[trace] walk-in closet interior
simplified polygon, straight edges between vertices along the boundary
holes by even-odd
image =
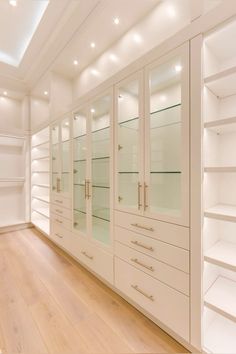
[[[236,0],[0,0],[0,354],[66,354],[189,353],[236,354],[236,44]]]

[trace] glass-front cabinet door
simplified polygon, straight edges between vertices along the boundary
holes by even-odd
[[[111,95],[108,94],[99,98],[91,103],[90,109],[91,121],[91,189],[89,184],[89,193],[91,193],[91,214],[92,212],[91,221],[91,234],[93,239],[105,245],[109,245],[111,240],[110,224],[111,216],[111,197],[112,199],[110,177],[111,165],[111,153],[112,149],[111,140]]]
[[[140,72],[118,84],[115,91],[116,101],[116,129],[115,127],[116,135],[115,143],[116,161],[115,166],[116,174],[116,183],[115,204],[117,209],[139,212],[142,212],[142,206],[143,200],[142,196],[143,180],[143,142],[144,132],[142,115],[143,117],[143,92],[142,73]]]
[[[73,121],[73,211],[74,221],[73,219],[74,230],[85,236],[88,232],[88,220],[87,216],[88,210],[88,206],[87,201],[89,197],[88,188],[89,187],[87,178],[88,174],[88,134],[87,136],[88,128],[88,108],[84,108],[79,110],[74,114]]]
[[[59,123],[54,124],[51,129],[52,158],[51,168],[52,170],[52,193],[58,193],[65,197],[69,197],[70,191],[70,168],[71,164],[70,149],[70,117],[65,118]]]
[[[188,58],[188,46],[186,45],[175,51],[170,55],[153,64],[147,68],[146,75],[146,92],[148,93],[146,105],[145,136],[146,143],[145,162],[144,206],[145,213],[162,220],[188,225],[188,200],[189,178],[188,171],[189,167],[188,163],[189,159],[189,114],[188,79],[189,75]]]

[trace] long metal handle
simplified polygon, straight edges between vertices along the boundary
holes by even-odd
[[[91,181],[87,180],[87,198],[89,199],[91,197],[90,190],[90,182]]]
[[[138,182],[138,209],[140,210],[142,206],[141,199],[141,190],[142,186],[140,182]]]
[[[144,184],[144,209],[145,211],[148,207],[147,200],[147,190],[148,186],[145,182]]]
[[[138,285],[131,285],[131,287],[141,294],[147,298],[152,301],[154,301],[154,297],[151,295],[149,295],[138,287]]]
[[[57,192],[60,192],[60,180],[58,177],[56,181],[56,186]]]
[[[134,242],[132,239],[131,243],[138,246],[151,251],[154,251],[153,247],[149,246],[147,246],[135,240]]]
[[[60,238],[62,238],[64,237],[59,234],[57,232],[55,235]]]
[[[133,223],[130,225],[141,229],[143,229],[148,231],[152,231],[153,233],[154,229],[152,227],[148,227],[141,225],[137,223]]]
[[[155,269],[151,266],[148,266],[140,261],[136,258],[132,258],[131,261],[149,270],[153,272],[154,270]]]
[[[93,260],[94,257],[89,255],[84,251],[80,252],[85,256],[91,260]]]
[[[84,188],[85,186],[84,193],[84,198],[87,199],[87,181],[85,178],[85,184]]]

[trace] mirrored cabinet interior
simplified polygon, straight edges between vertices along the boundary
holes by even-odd
[[[147,67],[145,71],[145,81],[143,72],[138,73],[116,86],[116,150],[116,208],[142,214],[151,217],[188,226],[188,212],[189,206],[188,197],[189,175],[188,171],[189,159],[189,122],[188,89],[189,72],[188,59],[188,46],[185,45],[161,60]]]
[[[31,141],[31,174],[32,172],[31,181],[31,216],[32,222],[35,226],[48,235],[49,233],[49,212],[50,190],[50,157],[49,126],[33,135]]]
[[[111,173],[112,169],[111,160],[112,147],[111,142],[111,122],[112,102],[111,93],[98,98],[90,103],[84,108],[77,111],[74,116],[73,143],[73,157],[74,163],[73,167],[74,183],[73,182],[74,190],[73,196],[74,202],[74,229],[81,234],[91,238],[96,242],[108,246],[111,244],[111,205],[112,201],[111,188]]]
[[[70,167],[71,163],[70,150],[70,118],[66,117],[59,122],[53,125],[51,129],[51,136],[52,154],[51,156],[52,160],[51,164],[52,172],[52,193],[58,193],[65,197],[69,197],[71,188],[70,187]]]
[[[203,115],[204,130],[203,139],[203,206],[204,210],[203,231],[204,279],[204,310],[203,325],[204,347],[208,352],[221,353],[236,353],[236,347],[236,224],[236,128],[236,54],[235,47],[229,39],[236,37],[236,20],[220,27],[205,36],[204,43],[204,60]]]

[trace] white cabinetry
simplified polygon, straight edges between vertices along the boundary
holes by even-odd
[[[204,249],[204,313],[203,324],[204,346],[207,351],[217,353],[236,353],[236,313],[235,309],[236,289],[236,191],[235,183],[236,173],[236,82],[236,54],[235,47],[230,39],[236,36],[236,21],[225,25],[206,36],[204,43],[204,89],[203,93],[204,105],[204,182],[203,190],[204,202],[204,223],[203,227]]]

